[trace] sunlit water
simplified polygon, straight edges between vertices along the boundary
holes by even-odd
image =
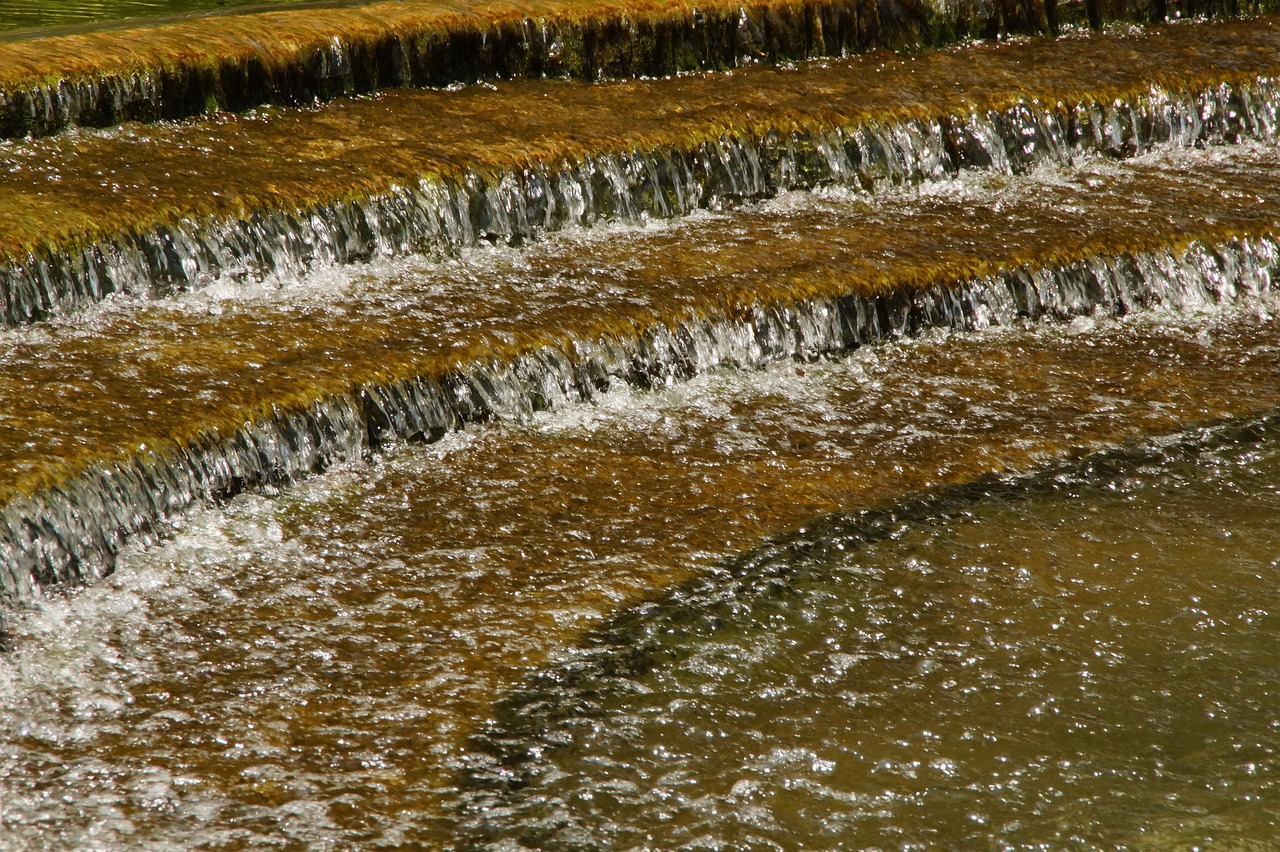
[[[1137,435],[1175,431],[1183,424],[1249,415],[1280,404],[1280,325],[1265,302],[1196,316],[1160,315],[948,335],[864,349],[844,360],[746,373],[718,372],[660,392],[620,391],[527,424],[473,428],[426,447],[402,447],[276,496],[250,496],[188,518],[167,544],[128,553],[113,578],[91,589],[42,601],[14,624],[16,650],[0,662],[2,846],[7,848],[167,848],[396,843],[462,845],[487,835],[458,805],[477,790],[471,738],[498,700],[625,607],[713,571],[819,517],[973,479],[976,470],[1032,469]],[[801,604],[778,615],[780,636],[796,635],[794,713],[760,753],[797,779],[827,779],[838,808],[800,803],[797,817],[770,813],[769,784],[742,768],[736,745],[707,752],[707,777],[688,774],[694,799],[742,794],[743,808],[715,805],[661,822],[641,789],[630,812],[608,813],[620,833],[679,824],[651,844],[661,849],[695,836],[792,830],[821,847],[827,830],[885,843],[954,824],[976,832],[1013,831],[998,802],[1059,802],[1081,735],[1070,723],[1030,728],[1034,706],[1067,719],[1096,704],[1092,765],[1154,773],[1150,746],[1130,733],[1164,717],[1130,698],[1177,687],[1181,708],[1202,693],[1234,715],[1213,737],[1245,751],[1207,747],[1192,788],[1236,777],[1246,761],[1266,772],[1257,745],[1270,730],[1265,708],[1267,641],[1227,606],[1205,609],[1232,629],[1142,630],[1194,604],[1172,584],[1209,582],[1194,567],[1221,542],[1264,542],[1257,531],[1216,538],[1230,489],[1211,487],[1170,514],[1099,522],[1087,556],[1103,568],[1073,568],[1019,537],[987,565],[976,543],[913,568],[887,544],[884,566],[850,569],[883,577],[875,597],[840,597],[813,571],[784,596]],[[1105,824],[1028,806],[1014,838],[1059,838]],[[830,684],[800,667],[837,615],[851,631],[838,637],[846,665]],[[1229,467],[1254,505],[1271,499],[1266,452]],[[1268,610],[1267,561],[1256,563],[1219,590],[1257,599],[1257,620]],[[1126,585],[1104,566],[1136,553],[1135,567],[1179,556],[1160,577]],[[1115,831],[1132,833],[1203,803],[1139,806]],[[869,695],[864,717],[817,700],[823,690]],[[773,688],[767,674],[738,674],[729,651],[723,671],[749,695]],[[862,753],[857,734],[889,737],[862,762],[840,757],[840,747]],[[542,788],[499,805],[539,815]],[[1074,693],[1085,658],[1100,680],[1096,692]],[[1169,709],[1177,744],[1193,736],[1184,710]],[[941,543],[949,534],[924,522],[905,533]],[[1113,511],[1110,503],[1065,502],[1091,518]],[[518,816],[489,828],[523,834],[533,822]],[[856,803],[878,817],[823,820],[830,809],[854,815]],[[594,766],[593,741],[563,758]],[[837,724],[855,738],[824,745],[823,734]],[[955,789],[932,767],[940,759],[954,763]],[[772,692],[741,712],[772,714]],[[1187,649],[1187,635],[1199,636],[1209,664]],[[624,729],[605,713],[601,743]],[[965,731],[1002,747],[982,750],[961,738]],[[590,803],[571,818],[598,829]],[[870,793],[848,779],[876,771]],[[1161,615],[1141,622],[1143,593]],[[1049,740],[1004,743],[1029,729]],[[969,510],[1024,516],[999,504]],[[1060,656],[1044,635],[1067,636]],[[1097,549],[1122,540],[1123,558]],[[764,660],[784,646],[757,643]]]
[[[719,848],[1268,844],[1274,834],[1275,658],[1267,633],[1275,603],[1277,428],[1224,428],[1280,411],[1280,323],[1271,278],[1280,165],[1273,146],[1254,144],[1230,150],[1156,152],[1121,166],[1077,157],[1071,168],[976,176],[868,198],[841,188],[655,224],[640,207],[605,228],[574,193],[568,233],[518,248],[466,249],[484,234],[444,242],[447,258],[387,260],[293,278],[309,261],[240,268],[172,300],[121,294],[83,312],[0,334],[0,460],[13,481],[52,482],[82,462],[253,419],[257,412],[426,376],[555,344],[567,351],[694,317],[734,318],[766,304],[992,277],[1001,266],[1044,270],[1106,254],[1152,273],[1152,286],[1109,302],[1078,282],[1036,323],[1005,302],[957,334],[934,329],[825,362],[852,342],[765,351],[751,332],[687,365],[673,346],[661,369],[618,371],[534,415],[530,388],[509,382],[521,405],[486,412],[515,420],[449,433],[432,446],[394,446],[395,429],[360,431],[336,468],[304,484],[177,516],[156,542],[131,544],[108,580],[7,611],[12,647],[0,661],[0,848],[376,847]],[[19,147],[58,178],[82,144],[91,223],[124,209],[123,195],[104,203],[104,149],[206,132],[191,125],[80,134]],[[0,4],[0,30],[227,5],[224,3]],[[272,175],[300,137],[282,129],[257,167],[222,171]],[[141,209],[165,208],[149,168],[128,158]],[[268,111],[209,131],[219,145],[245,147],[230,124],[289,122]],[[486,147],[502,101],[484,122],[468,111],[458,126]],[[1170,109],[1178,147],[1203,139],[1181,107]],[[33,179],[44,210],[68,215],[70,191],[50,200],[43,171]],[[389,149],[374,147],[334,173],[360,173]],[[1273,138],[1269,100],[1256,107],[1257,141]],[[348,128],[389,101],[348,103]],[[940,175],[936,167],[884,177],[886,186]],[[15,194],[10,219],[41,222]],[[361,140],[395,136],[385,114]],[[415,135],[428,108],[400,114]],[[320,133],[324,151],[354,133]],[[523,152],[530,135],[506,128]],[[177,164],[191,152],[165,143]]]
[[[905,504],[897,518],[845,516],[825,520],[786,546],[619,617],[614,627],[505,705],[486,745],[505,765],[480,761],[475,840],[517,839],[531,847],[632,849],[1031,848],[1272,849],[1280,828],[1280,655],[1274,632],[1279,605],[1280,428],[1270,427],[1195,455],[1156,448],[994,489]]]
[[[1100,254],[1154,251],[1195,238],[1212,245],[1235,233],[1267,235],[1280,208],[1280,154],[1270,147],[1239,147],[1155,154],[1118,165],[1092,159],[1074,172],[1047,168],[1021,179],[979,174],[868,200],[838,189],[822,194],[793,193],[756,207],[600,232],[577,228],[526,248],[467,251],[442,264],[378,262],[365,275],[325,270],[281,294],[255,290],[242,299],[218,285],[208,297],[143,302],[127,299],[89,315],[0,334],[0,494],[16,483],[59,477],[115,451],[190,441],[203,430],[233,428],[269,406],[350,393],[351,387],[422,375],[436,377],[471,363],[505,362],[550,344],[568,353],[606,337],[624,341],[697,317],[726,322],[770,306],[800,306],[806,299],[957,283],[996,273],[1002,265],[1051,269]],[[1266,270],[1237,283],[1229,277],[1238,260],[1221,263],[1208,251],[1209,273],[1169,271],[1164,260],[1151,263],[1149,291],[1112,298],[1105,309],[1121,311],[1152,301],[1232,299],[1237,288],[1269,287]],[[729,343],[712,342],[689,369],[726,361],[751,364],[758,334],[736,327]],[[999,278],[977,285],[1001,310],[978,308],[980,323],[1016,321],[1008,288]],[[1063,311],[1088,310],[1095,296],[1080,284],[1061,298]],[[683,368],[671,359],[651,371],[659,383]],[[813,347],[838,345],[824,324]],[[1220,296],[1202,291],[1229,280]]]

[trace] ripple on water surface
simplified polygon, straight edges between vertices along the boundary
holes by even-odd
[[[895,521],[864,516],[829,519],[785,546],[626,614],[499,707],[498,723],[477,742],[472,838],[479,847],[579,849],[1082,848],[1273,848],[1280,797],[1280,656],[1273,631],[1280,604],[1280,538],[1274,524],[1280,504],[1280,430],[1274,422],[1260,434],[1191,456],[1157,449],[996,489],[999,496],[966,490],[904,506]]]
[[[195,844],[449,843],[469,739],[498,699],[620,609],[703,574],[814,518],[1005,469],[1027,469],[1125,438],[1280,406],[1278,330],[1266,302],[1170,321],[1149,316],[946,335],[861,350],[847,359],[750,373],[718,372],[657,393],[618,391],[532,423],[472,429],[331,472],[282,495],[246,497],[189,518],[170,542],[127,554],[114,577],[94,588],[42,601],[15,625],[17,650],[0,662],[0,717],[8,734],[0,745],[3,846],[188,848]],[[1028,544],[1037,561],[989,564],[933,556],[917,573],[890,561],[871,601],[822,604],[848,607],[841,688],[868,701],[822,708],[811,689],[836,689],[795,668],[797,714],[814,704],[810,735],[795,714],[760,754],[778,752],[781,772],[800,751],[833,763],[825,782],[853,814],[856,772],[868,770],[885,820],[789,822],[749,795],[740,810],[787,827],[845,831],[897,824],[910,834],[931,796],[954,795],[996,831],[1000,803],[1025,782],[1051,805],[1069,770],[1056,763],[1019,776],[989,774],[1043,757],[1076,762],[1076,741],[1125,750],[1133,712],[1185,724],[1194,704],[1220,744],[1231,734],[1265,781],[1267,727],[1231,702],[1261,701],[1269,649],[1233,610],[1205,609],[1227,627],[1189,633],[1140,632],[1138,592],[1172,625],[1191,598],[1145,579],[1127,586],[1101,568],[1076,574]],[[1036,696],[1048,718],[1070,718],[1086,699],[1099,705],[1097,722],[1041,746],[998,740],[982,763],[971,765],[962,735],[1017,736]],[[1158,552],[1209,554],[1211,526],[1235,504],[1210,493],[1199,514],[1176,502],[1171,524],[1190,538]],[[826,728],[856,731],[875,721],[907,744],[866,747],[872,766],[827,753]],[[1204,790],[1236,772],[1211,742],[1196,771],[1164,756],[1167,771]],[[1099,504],[1098,538],[1156,539],[1153,527],[1109,519],[1111,504]],[[1147,750],[1097,756],[1104,771],[1156,773]],[[1259,624],[1269,610],[1267,561],[1254,579],[1220,583],[1257,599]],[[1053,836],[1060,813],[1026,811],[1021,836]],[[693,775],[687,781],[717,814],[718,781]],[[652,802],[638,795],[633,816],[611,814],[622,827],[650,822]],[[1165,580],[1203,586],[1220,582],[1185,565]],[[932,760],[955,762],[955,790],[946,795]],[[1099,679],[1097,696],[1075,689],[1086,660]],[[826,624],[804,581],[789,595]],[[816,642],[781,613],[779,634]],[[1228,465],[1240,482],[1266,485],[1264,474]],[[1135,807],[1127,826],[1156,824],[1158,814]],[[725,678],[753,687],[728,653]],[[693,832],[707,815],[694,808],[677,821]],[[1165,650],[1138,651],[1159,633],[1174,637]],[[1220,541],[1266,544],[1261,529]],[[921,730],[950,737],[930,754]],[[588,741],[564,757],[590,763]],[[1042,636],[1074,636],[1061,653]],[[761,643],[762,667],[778,647]],[[911,535],[947,538],[931,526]],[[1187,652],[1191,634],[1209,643]]]

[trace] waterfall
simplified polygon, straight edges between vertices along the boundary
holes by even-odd
[[[517,244],[568,226],[680,216],[699,208],[718,207],[767,198],[783,191],[835,184],[872,192],[953,176],[963,169],[985,169],[1016,175],[1043,163],[1065,165],[1086,154],[1125,157],[1160,146],[1182,148],[1275,138],[1280,96],[1272,79],[1263,78],[1182,94],[1157,88],[1130,100],[1051,106],[1025,101],[1007,109],[889,123],[865,122],[844,126],[816,123],[793,129],[773,128],[755,135],[735,131],[695,145],[584,156],[486,175],[470,168],[451,178],[425,180],[372,197],[326,203],[310,209],[259,211],[247,219],[184,220],[180,225],[102,241],[70,251],[43,250],[0,266],[0,320],[17,326],[71,311],[116,292],[158,296],[201,286],[219,278],[291,277],[313,269],[372,258],[420,252],[442,256],[481,242]]]
[[[566,10],[561,4],[523,4],[518,12],[484,5],[442,9],[434,4],[387,2],[249,16],[212,17],[159,23],[143,31],[72,34],[0,43],[0,137],[44,136],[73,126],[102,127],[124,122],[184,118],[217,109],[239,111],[265,104],[293,105],[404,86],[444,86],[493,78],[572,77],[590,80],[666,76],[694,71],[846,55],[877,49],[909,50],[1001,35],[1038,34],[1114,21],[1152,22],[1168,17],[1164,2],[1059,3],[1049,2],[866,2],[862,0],[793,0],[745,3],[714,0],[694,5]],[[1230,16],[1271,10],[1270,0],[1223,5],[1215,0],[1183,0],[1174,16]],[[69,69],[48,59],[59,54],[75,57]]]
[[[1255,237],[1173,251],[1086,257],[1060,266],[1015,269],[990,276],[917,291],[902,290],[874,297],[853,294],[754,307],[741,316],[690,316],[677,323],[653,325],[633,335],[566,341],[519,354],[509,360],[470,364],[449,372],[365,385],[294,411],[276,408],[232,432],[209,431],[189,444],[147,448],[126,460],[94,465],[71,479],[11,501],[0,516],[0,588],[9,600],[21,600],[39,589],[92,580],[112,571],[115,555],[128,537],[156,535],[164,521],[197,502],[217,502],[244,490],[284,485],[339,461],[356,458],[392,440],[433,440],[464,425],[496,419],[522,420],[539,410],[583,402],[618,382],[643,387],[670,384],[718,367],[756,368],[782,359],[810,360],[933,328],[973,330],[1044,318],[1063,320],[1082,315],[1118,315],[1159,306],[1182,310],[1252,298],[1271,290],[1280,265],[1280,241],[1273,237]]]

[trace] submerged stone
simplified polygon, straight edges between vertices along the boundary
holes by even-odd
[[[520,82],[454,92],[405,92],[332,104],[323,110],[293,110],[27,142],[0,150],[0,315],[7,324],[30,323],[81,307],[116,292],[158,296],[203,285],[219,277],[291,276],[312,268],[412,252],[448,254],[475,242],[523,242],[549,230],[607,220],[634,221],[767,197],[788,189],[835,183],[876,191],[976,168],[1015,173],[1097,152],[1121,158],[1160,145],[1183,147],[1274,137],[1279,100],[1272,79],[1280,70],[1280,36],[1272,19],[1244,22],[1186,24],[1148,33],[978,46],[911,57],[862,57],[773,70],[590,86],[566,81]]]
[[[1280,202],[1280,159],[1272,149],[1220,149],[1013,180],[987,189],[963,183],[958,192],[872,200],[805,196],[662,228],[629,230],[625,239],[584,235],[531,248],[472,276],[464,264],[408,271],[397,279],[309,300],[179,301],[100,316],[93,322],[10,332],[0,389],[0,458],[6,506],[0,544],[5,590],[16,597],[38,587],[92,578],[111,568],[120,540],[151,528],[192,503],[291,481],[390,440],[430,440],[472,421],[526,418],[536,410],[588,399],[611,385],[661,386],[725,364],[751,368],[784,358],[814,359],[931,327],[970,329],[1036,318],[1120,314],[1154,306],[1181,308],[1234,302],[1270,289],[1277,267],[1275,236]]]

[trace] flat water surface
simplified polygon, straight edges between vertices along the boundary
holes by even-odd
[[[1125,440],[1280,406],[1280,322],[1262,302],[1225,310],[951,334],[863,349],[842,360],[744,373],[725,370],[658,392],[619,391],[531,422],[469,429],[427,447],[405,446],[274,496],[247,496],[188,518],[169,541],[127,553],[114,577],[90,589],[41,601],[14,624],[16,650],[0,661],[2,846],[9,848],[167,848],[420,843],[440,847],[526,830],[547,807],[594,832],[607,821],[632,842],[663,849],[698,836],[795,836],[816,847],[841,837],[893,844],[958,826],[978,837],[1106,839],[1174,829],[1206,810],[1260,826],[1248,795],[1267,796],[1273,643],[1265,626],[1275,598],[1266,507],[1274,502],[1271,448],[1222,463],[1223,476],[1146,515],[1124,515],[1126,488],[1156,507],[1138,486],[1092,488],[1081,501],[1046,501],[1047,520],[993,503],[989,522],[903,530],[925,544],[885,545],[881,562],[817,569],[785,594],[797,607],[778,610],[778,639],[763,642],[752,598],[725,623],[725,660],[685,687],[685,669],[654,667],[648,689],[699,700],[640,707],[605,703],[598,732],[549,757],[566,763],[562,783],[508,800],[483,784],[485,718],[519,722],[519,702],[494,706],[620,611],[700,577],[834,512],[882,505],[1003,470],[1030,470]],[[594,770],[642,779],[614,806],[580,794]],[[477,825],[460,804],[516,808],[512,820]],[[661,740],[672,741],[676,775],[662,770]],[[762,662],[758,673],[734,655],[749,644]],[[1056,518],[1080,515],[1089,525],[1055,532]],[[1099,808],[1085,801],[1075,785],[1098,785]],[[623,739],[623,764],[597,759]],[[1141,799],[1129,808],[1097,778]],[[677,743],[670,729],[695,719]],[[743,701],[740,718],[719,708]]]

